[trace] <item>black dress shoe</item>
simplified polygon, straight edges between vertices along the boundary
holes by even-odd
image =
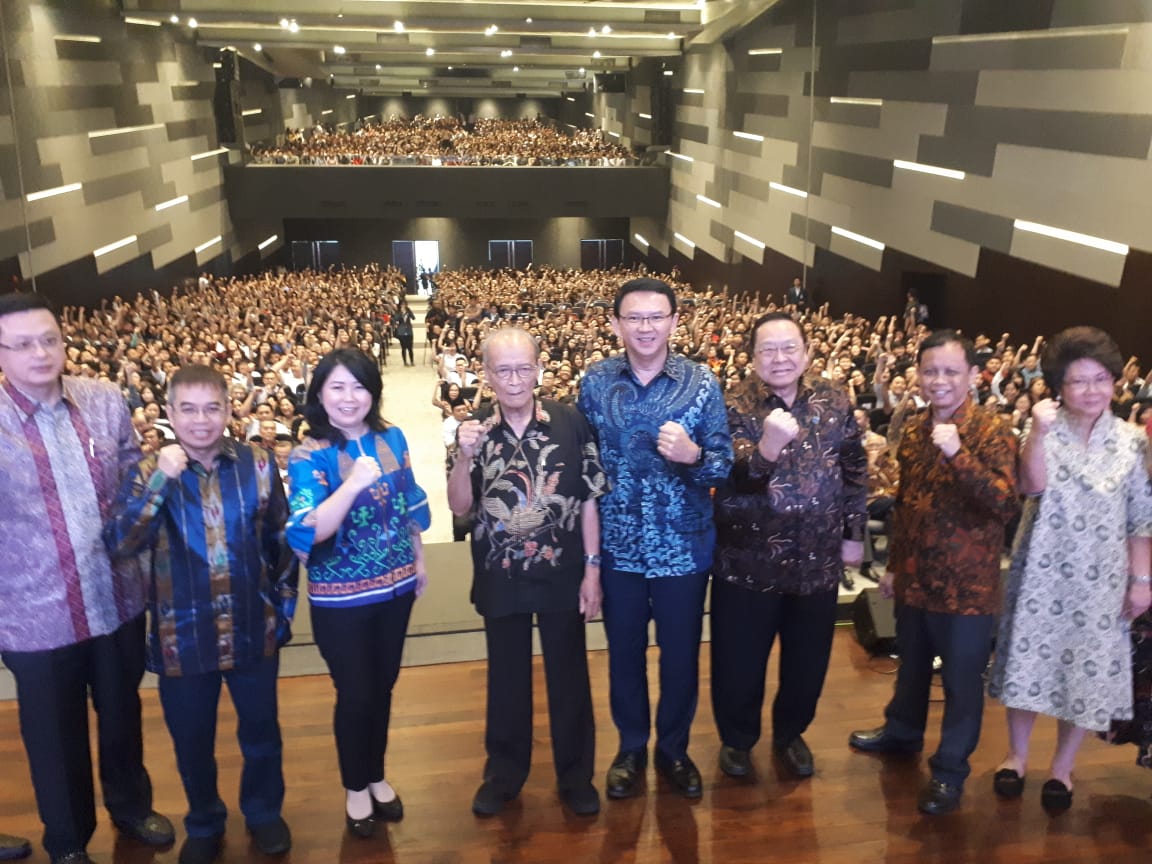
[[[254,825],[249,825],[248,830],[261,853],[267,856],[282,855],[290,850],[292,845],[290,829],[282,818],[278,817],[274,820]]]
[[[1062,781],[1053,778],[1048,780],[1042,787],[1041,796],[1041,802],[1044,809],[1052,813],[1056,813],[1066,811],[1071,807],[1073,799],[1073,791],[1066,786]]]
[[[861,751],[887,753],[919,753],[923,748],[923,740],[904,739],[893,737],[884,726],[869,730],[861,730],[851,733],[849,741],[851,746]]]
[[[657,771],[685,798],[695,799],[702,797],[702,781],[698,770],[691,758],[686,755],[681,759],[669,759],[658,752],[655,761]]]
[[[606,782],[606,796],[612,799],[621,799],[635,795],[647,764],[647,755],[645,751],[630,751],[617,753],[608,771]]]
[[[589,816],[596,815],[600,810],[600,799],[597,791],[591,783],[587,783],[570,788],[560,790],[560,797],[573,813],[580,816]]]
[[[744,777],[751,773],[752,768],[749,751],[736,749],[727,745],[721,745],[718,760],[721,771],[729,777]]]
[[[945,783],[932,778],[927,784],[920,794],[918,801],[918,809],[922,812],[929,815],[943,815],[955,811],[959,806],[962,791],[961,787]]]
[[[373,812],[375,817],[387,822],[400,822],[404,817],[404,809],[403,804],[398,794],[394,798],[386,802],[382,802],[372,797]]]
[[[220,854],[222,849],[222,835],[187,837],[182,845],[178,859],[179,864],[212,864]]]
[[[472,806],[472,810],[475,815],[483,817],[494,816],[502,812],[507,802],[513,800],[516,796],[501,789],[491,780],[485,780],[475,794]]]
[[[166,817],[152,810],[147,816],[133,822],[115,822],[116,827],[123,835],[146,845],[162,847],[174,843],[175,833],[172,824]]]
[[[51,858],[51,864],[95,864],[95,862],[89,857],[85,851],[78,851],[65,854],[65,855]]]
[[[1024,779],[1015,769],[1000,769],[994,775],[994,791],[999,797],[1007,799],[1019,798],[1022,794],[1025,783]]]
[[[369,815],[368,817],[356,819],[350,816],[346,812],[346,825],[347,829],[352,835],[362,839],[366,839],[370,838],[374,835],[376,827],[376,821],[374,815]]]
[[[18,860],[27,857],[31,854],[31,845],[29,841],[23,838],[5,834],[0,834],[0,861]]]
[[[795,776],[799,778],[808,778],[814,775],[814,760],[811,752],[801,736],[798,736],[785,745],[777,744],[774,749],[778,756],[791,772]]]
[[[843,588],[847,591],[851,591],[855,589],[855,582],[850,573],[846,570],[842,572],[840,583]]]

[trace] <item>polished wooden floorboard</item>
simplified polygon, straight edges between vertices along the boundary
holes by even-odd
[[[845,742],[851,729],[877,725],[892,685],[892,662],[869,659],[843,627],[837,634],[833,661],[819,715],[807,737],[817,761],[817,777],[798,783],[779,773],[765,745],[753,751],[758,774],[750,783],[729,780],[715,768],[717,741],[708,701],[707,646],[703,648],[701,704],[691,749],[706,781],[703,800],[688,803],[662,785],[649,768],[648,794],[633,800],[605,803],[598,818],[578,818],[561,809],[555,791],[540,670],[538,665],[535,766],[521,797],[501,817],[479,821],[469,807],[481,774],[485,667],[482,662],[404,669],[395,693],[388,772],[405,803],[407,818],[365,841],[346,836],[330,726],[332,692],[326,677],[285,678],[280,687],[287,787],[286,813],[296,843],[285,864],[473,864],[655,862],[735,864],[753,862],[844,864],[935,862],[1152,862],[1152,774],[1133,765],[1134,751],[1089,740],[1081,756],[1074,809],[1051,819],[1039,807],[1039,790],[1055,739],[1053,723],[1039,722],[1033,746],[1033,769],[1022,801],[999,803],[991,792],[991,776],[1005,748],[1003,709],[989,701],[982,741],[961,811],[949,817],[923,818],[915,811],[915,797],[926,771],[925,760],[905,757],[886,760],[850,751]],[[0,703],[0,831],[38,835],[39,825],[20,743],[15,703]],[[143,693],[147,755],[159,810],[175,817],[183,813],[184,799],[154,690]],[[224,696],[218,742],[221,791],[231,810],[224,862],[263,862],[250,845],[235,803],[240,769],[230,706]],[[105,813],[89,850],[98,864],[176,862],[178,848],[157,853],[115,841]],[[593,651],[591,661],[599,734],[597,787],[617,744],[607,705],[606,654]],[[941,706],[935,703],[930,717],[928,749],[935,745]],[[49,860],[38,847],[33,864]]]

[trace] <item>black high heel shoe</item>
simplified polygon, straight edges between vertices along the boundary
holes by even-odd
[[[378,801],[374,796],[372,799],[373,810],[375,817],[388,822],[397,822],[402,820],[404,816],[404,810],[402,802],[398,794],[392,800],[385,802]]]

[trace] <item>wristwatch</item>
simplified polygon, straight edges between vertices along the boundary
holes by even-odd
[[[601,566],[601,556],[597,554],[584,554],[583,559],[584,563],[588,565]]]

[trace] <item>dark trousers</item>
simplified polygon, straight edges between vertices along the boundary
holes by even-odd
[[[360,790],[385,778],[384,761],[387,746],[392,690],[398,676],[404,641],[415,594],[411,593],[383,602],[344,609],[312,606],[311,612],[314,637],[335,685],[334,731],[342,780],[345,789]]]
[[[184,824],[189,837],[215,836],[224,833],[227,810],[217,790],[217,765],[214,752],[219,697],[222,682],[227,683],[237,718],[237,736],[244,763],[241,777],[240,806],[249,827],[270,822],[279,817],[284,796],[281,735],[277,717],[278,655],[230,670],[175,677],[160,676],[159,695],[166,722],[173,741],[178,767],[190,808]]]
[[[400,345],[402,357],[402,362],[405,366],[410,363],[414,366],[414,350],[413,352],[414,337],[413,333],[406,335],[397,335],[397,339]]]
[[[530,771],[533,724],[532,661],[532,614],[515,614],[484,618],[488,660],[485,779],[510,795],[518,793]],[[564,791],[589,785],[593,776],[595,739],[583,616],[575,611],[536,613],[544,661],[554,765],[559,787]]]
[[[714,578],[711,597],[711,676],[713,712],[722,743],[740,750],[750,750],[760,738],[767,665],[775,637],[780,636],[779,680],[772,713],[774,742],[784,747],[805,731],[814,718],[830,660],[837,610],[836,589],[806,596],[754,591]]]
[[[933,777],[948,784],[962,786],[970,771],[968,759],[979,742],[984,704],[984,674],[990,655],[994,625],[994,615],[964,615],[930,612],[903,604],[896,611],[896,638],[901,660],[893,697],[886,709],[886,727],[896,739],[922,740],[926,726],[934,657],[939,656],[943,662],[944,710],[939,748],[930,760]]]
[[[141,706],[138,691],[145,667],[145,617],[141,615],[109,634],[52,650],[29,652],[3,652],[2,659],[16,680],[21,733],[28,758],[40,816],[45,827],[43,845],[51,857],[85,849],[96,827],[87,702],[89,689],[97,718],[99,773],[104,803],[115,823],[134,822],[151,813],[153,790],[142,760]]]
[[[657,749],[670,760],[683,759],[687,754],[690,728],[695,714],[698,695],[698,660],[704,600],[708,577],[706,572],[671,577],[645,578],[643,574],[607,569],[602,576],[604,625],[609,649],[610,701],[612,716],[620,737],[619,749],[624,752],[646,750],[651,728],[647,671],[648,621],[655,620],[659,660],[660,692],[656,720]]]

